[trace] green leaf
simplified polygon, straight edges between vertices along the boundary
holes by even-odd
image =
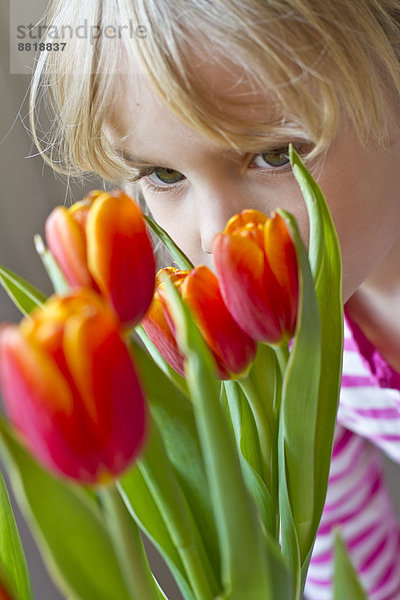
[[[321,334],[318,307],[312,276],[305,247],[301,239],[294,217],[285,211],[277,210],[288,225],[296,250],[299,274],[299,298],[297,324],[293,345],[283,379],[282,390],[281,424],[283,440],[282,459],[280,474],[287,477],[287,486],[294,524],[296,530],[299,547],[301,564],[304,561],[314,541],[315,532],[313,528],[315,511],[314,504],[319,484],[315,480],[314,459],[319,395]]]
[[[255,600],[275,598],[272,574],[275,566],[275,556],[270,552],[261,528],[255,504],[244,483],[238,456],[227,421],[219,400],[219,385],[215,378],[216,368],[210,353],[189,312],[172,283],[166,278],[166,288],[169,306],[175,323],[179,346],[185,357],[185,372],[195,409],[195,416],[213,504],[214,516],[218,531],[221,557],[221,572],[224,591],[219,597],[234,600]]]
[[[165,230],[158,225],[150,216],[144,215],[144,219],[145,219],[149,227],[152,231],[158,238],[163,244],[169,252],[177,264],[179,269],[186,270],[191,270],[195,267],[184,253],[177,245]]]
[[[25,555],[10,501],[7,489],[2,475],[0,473],[0,528],[1,532],[0,541],[0,562],[6,573],[17,600],[33,600],[33,593]]]
[[[185,600],[195,600],[193,593],[187,580],[186,573],[178,552],[172,540],[167,528],[146,482],[138,466],[136,465],[120,479],[118,486],[129,511],[141,529],[158,550],[164,559],[174,578]]]
[[[367,600],[367,596],[361,584],[358,579],[356,572],[350,560],[345,547],[338,530],[335,530],[335,551],[334,574],[334,583],[333,600],[341,600],[345,599],[358,600]]]
[[[310,235],[309,258],[314,279],[320,317],[321,337],[321,357],[319,395],[314,453],[314,464],[315,480],[318,484],[315,499],[313,528],[316,534],[325,502],[336,419],[339,400],[343,352],[343,318],[342,271],[340,247],[334,224],[322,191],[304,165],[296,152],[290,147],[289,153],[293,171],[303,194],[308,210],[310,225]]]
[[[16,498],[37,542],[50,573],[64,594],[71,595],[77,600],[130,600],[114,553],[112,543],[100,509],[90,498],[81,487],[57,478],[41,468],[17,440],[5,421],[0,420],[0,449],[9,474]]]
[[[101,501],[102,510],[115,551],[123,575],[132,600],[161,600],[166,597],[161,593],[158,585],[152,573],[138,525],[132,518],[119,490],[115,482],[111,483],[98,489],[98,493]]]
[[[170,460],[175,472],[180,487],[190,507],[214,571],[215,578],[219,578],[220,566],[220,560],[216,527],[214,521],[209,489],[196,426],[193,406],[191,402],[168,378],[158,367],[147,353],[131,339],[129,345],[149,403],[152,414],[159,428]]]
[[[170,462],[159,430],[154,420],[150,427],[149,437],[143,454],[138,461],[139,468],[142,473],[162,516],[187,573],[189,582],[197,597],[211,600],[219,590],[219,584],[213,572],[188,504],[185,499],[179,486]]]
[[[60,294],[66,293],[71,289],[65,278],[53,255],[46,247],[40,235],[37,233],[34,237],[34,242],[36,250],[40,257],[47,273],[53,285],[55,293]]]
[[[288,476],[286,472],[286,467],[285,442],[283,434],[282,419],[279,424],[278,446],[279,468],[279,502],[281,521],[281,537],[282,539],[281,550],[286,562],[288,568],[293,577],[293,599],[300,600],[302,584],[301,575],[301,562],[298,538],[292,510],[287,482],[288,482]]]
[[[243,393],[235,381],[224,381],[227,394],[229,409],[241,465],[244,480],[247,488],[255,500],[260,518],[266,532],[274,533],[276,528],[275,522],[276,518],[274,513],[271,495],[266,484],[260,475],[262,471],[262,463],[257,430],[250,407]]]
[[[0,283],[11,299],[24,316],[28,315],[33,309],[42,305],[46,300],[46,296],[39,290],[20,276],[3,266],[0,266]]]

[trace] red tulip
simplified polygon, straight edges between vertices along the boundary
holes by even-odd
[[[164,309],[160,301],[157,289],[154,295],[153,301],[145,316],[141,322],[148,336],[157,348],[161,355],[173,369],[181,375],[184,375],[184,358],[178,348],[177,343],[165,316]]]
[[[270,218],[255,210],[245,210],[230,219],[224,231],[215,237],[213,245],[213,256],[223,298],[234,319],[253,339],[273,344],[293,336],[296,325],[298,301],[298,268],[295,248],[283,218],[274,212]]]
[[[216,361],[220,378],[225,379],[243,373],[255,356],[256,344],[233,320],[223,301],[216,276],[206,266],[200,266],[190,271],[181,271],[170,267],[161,271],[169,274],[172,281],[191,310],[196,322]],[[161,283],[157,288],[152,307],[142,322],[146,331],[164,358],[180,373],[184,374],[183,359],[177,347],[174,335],[175,329],[170,313],[165,292],[165,284]]]
[[[5,324],[0,331],[0,377],[5,407],[11,421],[34,456],[46,467],[58,473],[85,483],[101,483],[122,472],[142,449],[146,431],[146,407],[142,391],[128,351],[121,337],[120,324],[115,314],[104,300],[89,289],[81,289],[63,297],[54,296],[17,326]]]
[[[139,322],[149,307],[153,295],[155,280],[155,262],[152,247],[140,209],[129,196],[119,189],[109,193],[97,190],[92,192],[83,200],[74,204],[71,208],[56,207],[48,217],[45,229],[47,244],[71,287],[85,286],[101,292],[110,302],[122,323],[131,326]]]

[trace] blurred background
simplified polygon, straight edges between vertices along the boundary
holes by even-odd
[[[61,180],[48,168],[31,143],[29,134],[27,97],[30,79],[29,74],[10,74],[10,4],[2,0],[0,7],[0,88],[1,92],[0,127],[0,263],[20,274],[46,293],[52,293],[50,284],[34,248],[33,237],[36,232],[43,236],[45,218],[57,204],[69,204],[82,198],[89,190],[103,187],[103,181],[93,178],[83,185],[78,182]],[[61,600],[61,596],[53,585],[29,531],[13,500],[19,527],[26,553],[36,598],[43,600]],[[160,583],[171,600],[177,600],[181,598],[162,561],[150,544],[146,543],[153,569]],[[0,321],[18,322],[21,317],[4,291],[0,288]],[[399,467],[385,458],[389,484],[400,514],[400,487],[398,483]],[[44,7],[46,2],[31,0]],[[23,5],[27,11],[28,3],[24,1]]]
[[[44,224],[47,216],[57,204],[69,204],[80,199],[90,190],[104,187],[103,181],[94,177],[83,183],[63,180],[48,168],[32,144],[28,130],[28,95],[30,74],[10,74],[10,4],[4,0],[0,1],[0,89],[1,93],[0,124],[0,263],[21,275],[49,295],[53,291],[34,247],[33,236],[38,233],[44,236]],[[63,598],[54,586],[28,529],[12,497],[19,528],[27,558],[35,595],[38,600],[59,600]],[[145,540],[151,564],[159,582],[171,600],[180,600],[180,595],[162,560],[155,549]],[[2,288],[0,291],[0,322],[19,322],[21,315]],[[11,9],[23,10],[25,15],[31,6],[22,0],[11,0]],[[36,15],[45,8],[47,1],[33,0]],[[28,55],[25,60],[27,72],[31,68]],[[30,23],[28,14],[24,23]],[[11,488],[7,479],[9,493]],[[13,6],[13,1],[20,4]]]

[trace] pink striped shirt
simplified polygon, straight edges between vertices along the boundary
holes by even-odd
[[[333,528],[339,527],[353,563],[357,570],[361,582],[370,600],[400,600],[400,528],[386,487],[381,459],[380,448],[395,461],[400,463],[400,374],[392,369],[345,311],[343,373],[339,408],[326,502],[311,561],[305,591],[305,599],[310,600],[332,600],[333,542]]]

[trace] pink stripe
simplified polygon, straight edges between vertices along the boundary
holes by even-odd
[[[395,408],[377,408],[375,409],[354,409],[355,414],[365,418],[365,417],[375,419],[385,419],[392,420],[400,419],[400,411]]]
[[[349,337],[344,337],[343,346],[344,350],[349,351],[353,351],[358,352],[358,347],[353,338]]]
[[[308,577],[307,578],[307,582],[310,582],[322,587],[327,587],[331,585],[331,579],[325,580],[327,579],[321,580],[311,576],[310,576]]]
[[[380,473],[378,468],[376,464],[372,463],[367,469],[361,479],[354,481],[353,486],[349,489],[343,494],[334,502],[329,503],[328,501],[325,505],[324,511],[328,514],[332,511],[337,511],[341,507],[349,500],[353,499],[355,492],[355,487],[358,491],[359,488],[369,487],[371,479],[373,482],[372,489],[375,484],[376,480],[380,480]],[[371,492],[368,490],[368,494]]]
[[[367,376],[363,376],[349,375],[343,374],[341,384],[341,386],[345,388],[358,387],[367,387],[365,386],[371,387],[373,384],[371,378]]]
[[[378,476],[374,482],[372,487],[366,498],[362,498],[362,499],[355,509],[346,515],[338,518],[332,518],[326,522],[324,518],[325,514],[324,510],[323,519],[321,525],[318,531],[318,535],[325,535],[329,533],[334,526],[339,524],[342,525],[355,517],[360,513],[361,509],[366,507],[367,503],[371,501],[381,486],[381,481]]]
[[[386,570],[382,576],[375,585],[370,591],[370,595],[374,594],[387,584],[388,581],[394,572],[395,567],[399,568],[399,564],[393,561]],[[398,593],[399,592],[399,585],[397,591]],[[397,592],[396,597],[399,597]],[[400,536],[399,538],[399,543],[400,541]],[[399,548],[399,544],[398,542],[398,546]]]
[[[349,540],[346,540],[346,544],[349,551],[356,549],[358,545],[377,530],[382,526],[382,520],[379,521],[368,527],[353,538],[349,538]]]
[[[361,438],[358,437],[357,444],[355,444],[353,450],[347,458],[347,462],[344,468],[334,474],[329,476],[329,486],[336,482],[347,477],[350,472],[354,471],[359,461],[362,457],[362,451],[361,453],[363,442],[362,444]],[[355,438],[354,434],[352,434],[352,438]],[[333,458],[332,461],[333,464]]]
[[[375,560],[381,553],[389,541],[385,531],[383,538],[378,545],[366,558],[360,566],[358,570],[360,574],[366,572],[371,565]]]
[[[310,568],[312,568],[312,565],[320,565],[328,563],[332,560],[333,560],[333,551],[330,550],[319,556],[317,555],[312,557],[310,564]]]
[[[368,435],[368,439],[375,439],[383,441],[398,442],[400,441],[400,435],[396,434],[388,434],[380,433],[382,434]]]
[[[352,538],[346,539],[346,546],[348,551],[355,550],[359,544],[376,531],[382,524],[381,518],[380,520],[367,527]],[[329,550],[319,555],[313,556],[311,560],[311,564],[323,564],[328,562],[333,559],[333,550],[329,548]]]
[[[332,454],[332,460],[335,456],[335,459],[347,445],[350,440],[352,439],[353,435],[351,431],[347,429],[343,429],[343,432],[339,439],[335,441]]]

